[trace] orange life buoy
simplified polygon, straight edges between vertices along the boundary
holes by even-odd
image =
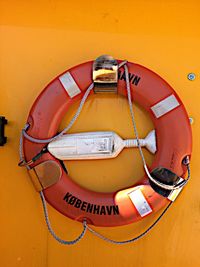
[[[33,169],[43,162],[52,162],[59,166],[59,181],[42,190],[46,199],[53,207],[66,216],[75,220],[81,221],[85,218],[89,223],[98,226],[118,226],[134,222],[164,207],[170,200],[161,194],[153,187],[146,175],[137,184],[125,189],[111,193],[104,193],[94,192],[83,188],[70,179],[70,177],[64,168],[62,162],[53,157],[49,152],[45,152],[38,160],[29,165]],[[161,166],[170,170],[180,176],[184,176],[186,172],[186,168],[182,162],[185,157],[191,155],[192,143],[191,128],[188,116],[182,102],[171,86],[155,73],[148,69],[140,65],[128,62],[129,78],[131,89],[131,93],[137,103],[146,110],[148,111],[154,124],[157,137],[157,150],[153,164],[149,169],[152,170],[157,167]],[[26,132],[30,136],[39,139],[49,139],[57,134],[59,125],[63,117],[71,105],[80,100],[86,90],[92,82],[92,70],[93,62],[86,62],[68,70],[53,80],[42,92],[38,97],[32,107],[27,120],[29,127]],[[25,160],[29,161],[42,151],[44,144],[40,143],[34,143],[24,137],[23,148]],[[118,94],[125,96],[127,94],[126,90],[125,73],[122,66],[118,73],[118,84],[117,86]],[[66,86],[66,80],[72,84],[71,88]]]

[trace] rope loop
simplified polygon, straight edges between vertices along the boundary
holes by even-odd
[[[45,222],[46,220],[47,227],[50,233],[54,238],[55,239],[60,243],[64,245],[73,245],[79,242],[84,236],[87,230],[87,225],[85,220],[83,220],[83,229],[81,233],[78,237],[73,240],[67,241],[68,240],[64,240],[57,236],[53,229],[52,228],[49,218],[46,202],[44,195],[42,191],[40,191],[40,196],[42,201],[45,218]]]

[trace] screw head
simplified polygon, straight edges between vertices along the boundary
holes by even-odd
[[[191,125],[192,124],[194,123],[194,119],[191,117],[189,117],[189,121]]]
[[[195,73],[189,73],[187,76],[188,80],[192,81],[195,80],[196,76]]]

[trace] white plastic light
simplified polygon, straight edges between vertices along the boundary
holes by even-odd
[[[96,159],[113,158],[117,156],[121,152],[123,148],[128,147],[137,147],[137,139],[131,139],[123,140],[120,136],[115,133],[111,131],[107,132],[88,132],[72,134],[66,134],[56,140],[49,143],[48,145],[48,149],[51,154],[57,158],[63,160],[70,160],[81,159],[79,160],[88,159]],[[149,133],[145,139],[139,139],[141,147],[146,147],[153,155],[156,151],[156,144],[155,129]]]

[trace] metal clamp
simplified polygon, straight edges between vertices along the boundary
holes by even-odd
[[[102,55],[95,60],[93,64],[93,74],[94,88],[94,92],[97,93],[106,93],[104,92],[113,93],[117,93],[118,70],[118,65],[117,60],[115,60],[112,56],[106,55]]]
[[[36,190],[37,191],[41,191],[44,189],[49,187],[58,182],[62,174],[62,171],[60,165],[56,162],[52,160],[48,160],[39,164],[33,168],[29,170],[28,171],[29,175]]]

